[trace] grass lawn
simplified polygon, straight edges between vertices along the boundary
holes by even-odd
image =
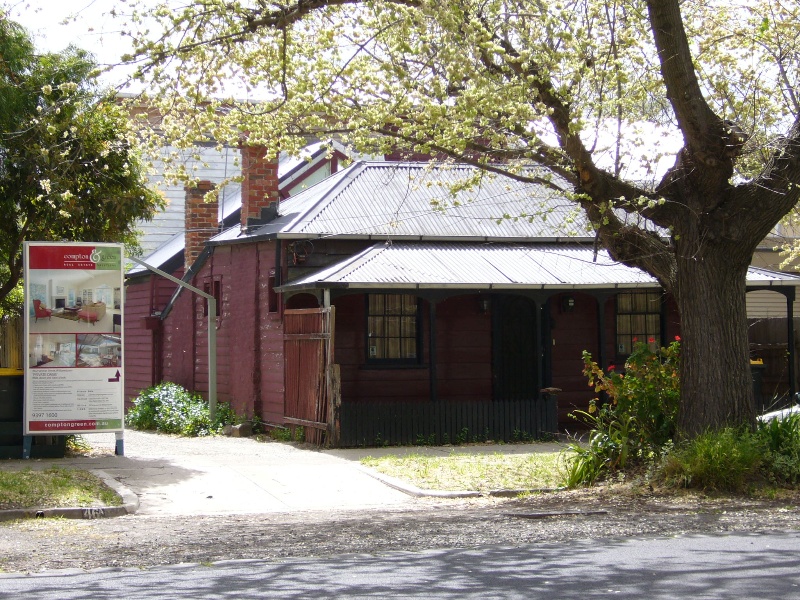
[[[23,508],[48,508],[78,506],[83,507],[121,505],[122,499],[93,474],[82,470],[53,467],[43,470],[28,469],[9,471],[0,471],[0,509]]]
[[[454,452],[448,456],[429,456],[418,454],[410,454],[403,456],[367,457],[361,460],[362,464],[379,472],[411,483],[422,489],[433,490],[475,490],[483,492],[500,489],[538,489],[560,487],[561,483],[561,463],[563,459],[560,452],[553,452],[517,455],[500,453],[479,455]]]

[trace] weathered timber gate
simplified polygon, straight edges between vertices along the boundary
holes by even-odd
[[[314,309],[289,309],[284,312],[285,397],[284,402],[284,423],[290,426],[301,426],[305,428],[305,440],[318,445],[323,443],[328,426],[329,402],[331,394],[331,370],[329,366],[332,360],[334,321],[334,307]]]

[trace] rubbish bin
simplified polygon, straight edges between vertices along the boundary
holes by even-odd
[[[0,368],[0,459],[18,459],[23,457],[24,385],[24,371],[15,369]],[[31,451],[31,458],[63,458],[66,450],[66,436],[34,436]]]

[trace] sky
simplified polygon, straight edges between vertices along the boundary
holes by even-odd
[[[130,41],[119,33],[125,26],[125,19],[110,15],[112,10],[122,15],[131,11],[130,6],[138,0],[0,0],[0,5],[4,4],[9,7],[11,18],[24,26],[32,33],[38,51],[59,52],[71,44],[92,52],[100,65],[114,65],[122,55],[130,51]],[[668,156],[662,158],[655,170],[661,174],[674,163],[673,154],[683,145],[678,135],[666,138],[653,133],[650,138],[656,141],[662,150],[668,150]],[[138,85],[131,88],[120,88],[132,68],[113,68],[102,76],[102,81],[107,85],[131,92],[139,89]],[[626,177],[648,180],[653,176],[638,164],[630,164]],[[611,151],[604,159],[601,152],[597,159],[607,168],[614,162]],[[613,140],[604,140],[613,151]],[[143,0],[145,4],[153,4],[158,0]],[[644,130],[652,132],[652,125],[648,125]]]
[[[130,43],[119,33],[124,25],[123,20],[111,16],[110,11],[114,9],[123,12],[130,10],[125,0],[4,0],[10,11],[11,18],[24,26],[32,35],[38,51],[59,52],[71,44],[92,52],[100,65],[115,64],[120,56],[130,51]],[[124,80],[124,73],[119,69],[111,71],[103,77],[104,81],[110,85],[115,85]]]

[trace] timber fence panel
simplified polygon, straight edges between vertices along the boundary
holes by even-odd
[[[22,317],[4,316],[0,318],[0,367],[5,368],[18,369],[22,369],[24,364],[23,355],[24,354],[23,321]]]

